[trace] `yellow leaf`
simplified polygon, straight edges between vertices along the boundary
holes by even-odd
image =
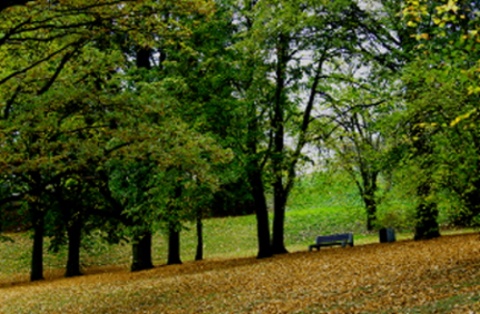
[[[407,24],[408,27],[415,27],[418,25],[416,23],[412,21],[408,21]]]
[[[449,0],[446,6],[447,11],[453,11],[455,14],[458,10],[458,6],[456,5],[456,1],[454,0]]]
[[[418,39],[422,39],[427,40],[429,39],[429,34],[425,33],[421,33],[423,34],[418,35]]]
[[[443,20],[437,17],[435,17],[434,16],[433,21],[436,25],[439,25],[442,21]]]

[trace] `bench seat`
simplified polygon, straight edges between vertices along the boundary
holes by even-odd
[[[309,251],[312,251],[314,247],[315,248],[319,251],[322,246],[329,246],[342,245],[340,246],[345,247],[349,244],[352,248],[354,244],[353,235],[353,233],[341,233],[343,234],[338,234],[323,236],[317,236],[316,239],[315,244],[310,245],[309,247]]]

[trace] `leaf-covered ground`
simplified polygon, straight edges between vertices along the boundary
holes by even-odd
[[[389,244],[377,244],[358,246],[351,248],[329,248],[316,252],[298,252],[263,260],[251,258],[192,262],[177,266],[161,266],[149,271],[129,274],[128,269],[119,267],[88,269],[86,276],[69,279],[59,278],[60,274],[52,273],[46,281],[31,284],[6,281],[0,283],[0,313],[480,313],[480,236],[476,234],[455,236],[446,236],[439,239],[421,242],[405,241]]]

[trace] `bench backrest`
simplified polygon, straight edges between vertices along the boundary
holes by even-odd
[[[316,241],[317,244],[325,243],[327,242],[346,241],[344,242],[349,243],[353,242],[353,234],[351,233],[346,233],[342,234],[338,234],[323,236],[317,236]]]

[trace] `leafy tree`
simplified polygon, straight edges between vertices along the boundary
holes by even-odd
[[[67,260],[65,276],[70,277],[82,275],[80,260],[80,253],[82,241],[82,235],[88,235],[90,231],[98,228],[98,224],[92,222],[98,218],[93,216],[94,213],[103,209],[104,202],[101,196],[88,179],[83,179],[87,177],[85,172],[81,175],[73,175],[61,178],[56,182],[52,183],[49,190],[52,195],[52,201],[50,204],[46,224],[47,228],[46,233],[51,239],[50,249],[54,251],[58,251],[62,245],[67,245]]]
[[[404,17],[415,37],[417,59],[411,65],[406,77],[414,87],[416,99],[413,103],[418,107],[417,112],[424,112],[416,126],[424,133],[430,133],[429,148],[432,160],[428,164],[433,181],[439,186],[451,190],[458,195],[466,209],[457,214],[456,222],[462,224],[469,224],[479,212],[478,197],[478,161],[475,156],[478,156],[478,130],[471,122],[478,117],[477,103],[478,93],[478,76],[475,72],[478,68],[478,50],[475,42],[478,38],[478,24],[477,3],[466,1],[421,1],[417,2],[408,2],[403,12]],[[416,237],[420,238],[424,237],[421,232]]]
[[[337,82],[339,94],[336,98],[334,93],[329,93],[330,100],[328,108],[324,118],[326,127],[321,122],[320,126],[324,138],[320,145],[324,145],[328,148],[333,150],[332,160],[347,172],[355,183],[365,205],[367,216],[366,230],[371,230],[375,227],[377,206],[380,201],[379,192],[379,178],[382,173],[387,176],[390,170],[388,155],[389,144],[386,138],[387,129],[385,125],[387,118],[395,109],[395,99],[392,95],[393,89],[388,86],[390,80],[383,80],[383,85],[380,80],[369,76],[360,79],[352,75],[345,77],[352,79],[348,83]]]
[[[264,1],[257,4],[253,16],[250,41],[243,46],[255,52],[255,58],[250,61],[256,70],[254,84],[247,90],[252,98],[253,107],[250,118],[256,128],[252,130],[251,140],[254,144],[249,156],[254,156],[261,152],[260,165],[264,165],[265,169],[259,168],[271,182],[274,198],[274,214],[272,247],[273,253],[285,253],[283,234],[285,214],[285,205],[290,191],[294,183],[296,166],[302,158],[302,151],[315,137],[311,129],[311,122],[331,100],[329,93],[331,89],[332,79],[341,74],[341,63],[358,61],[353,57],[362,53],[374,60],[385,58],[383,54],[377,52],[379,46],[396,47],[397,43],[388,42],[392,37],[386,28],[372,31],[367,25],[370,20],[368,13],[353,2],[347,1],[338,1],[334,3],[318,2]],[[379,44],[370,42],[365,46],[365,41],[373,36],[377,36]],[[382,60],[392,68],[395,64],[389,60]]]
[[[251,193],[244,164],[243,132],[246,122],[244,110],[244,102],[236,97],[235,87],[239,84],[241,54],[238,54],[233,45],[240,40],[236,35],[237,29],[234,4],[229,1],[216,1],[216,11],[208,18],[191,26],[192,32],[182,46],[170,45],[162,45],[162,71],[170,78],[169,92],[179,103],[176,111],[182,118],[186,122],[201,133],[213,138],[218,144],[235,152],[229,165],[215,166],[214,171],[222,184],[213,197],[211,189],[207,186],[183,174],[179,176],[179,181],[194,182],[199,187],[188,191],[182,187],[181,198],[184,198],[183,194],[191,195],[196,189],[205,190],[203,196],[197,193],[195,202],[188,201],[188,205],[197,213],[197,218],[215,215],[229,215],[245,211],[245,207],[249,206],[253,208]],[[184,19],[188,25],[191,18]],[[201,221],[197,219],[200,231]],[[265,202],[264,201],[265,215],[267,215]]]
[[[23,179],[27,188],[23,195],[29,200],[34,226],[38,226],[34,242],[34,261],[39,261],[42,249],[44,210],[35,199],[42,197],[52,183],[74,174],[80,174],[94,167],[104,165],[108,159],[123,155],[131,157],[157,151],[162,138],[154,134],[165,132],[165,129],[157,129],[158,125],[141,118],[145,113],[162,118],[163,105],[157,100],[150,103],[135,93],[123,91],[121,86],[130,80],[128,74],[117,70],[128,61],[115,44],[119,35],[125,35],[141,45],[145,45],[155,39],[145,35],[151,33],[162,34],[167,38],[174,40],[186,34],[181,26],[171,30],[158,17],[157,12],[165,12],[167,4],[155,2],[96,3],[87,2],[61,3],[46,7],[39,3],[28,8],[22,7],[6,9],[2,12],[7,18],[3,24],[1,54],[6,57],[1,60],[2,73],[1,84],[3,100],[2,139],[7,144],[2,147],[2,163],[8,171]],[[188,15],[191,11],[178,2],[169,9]],[[21,58],[11,53],[16,45],[27,51]],[[32,271],[32,279],[41,279],[41,267],[34,267],[37,271]],[[26,13],[30,9],[37,13],[34,19],[29,19]],[[38,42],[35,50],[28,47]],[[200,8],[208,11],[207,5]],[[139,27],[137,20],[143,20]]]

